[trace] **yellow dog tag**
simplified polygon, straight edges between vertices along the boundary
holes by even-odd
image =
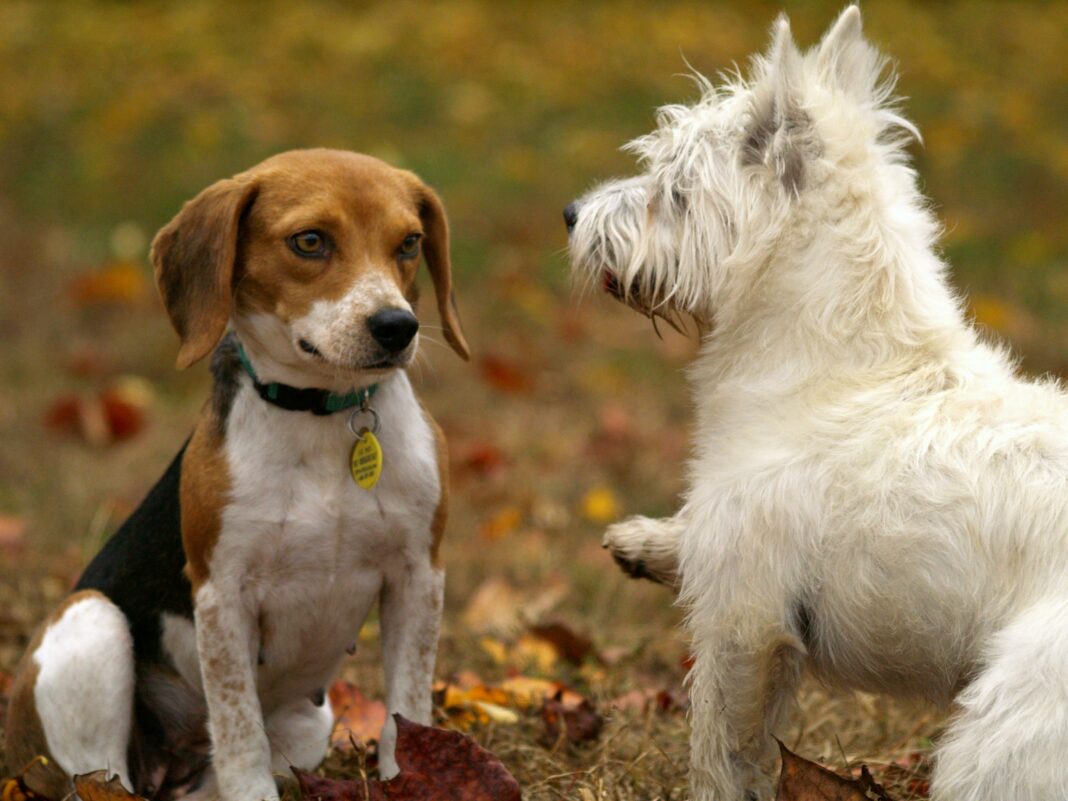
[[[353,480],[356,484],[365,489],[373,488],[381,475],[383,463],[383,456],[381,447],[375,435],[368,428],[362,428],[351,451],[350,464],[350,469]]]

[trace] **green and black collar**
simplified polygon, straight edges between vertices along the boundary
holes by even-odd
[[[262,399],[269,403],[284,409],[294,411],[304,411],[321,416],[329,415],[339,411],[365,406],[379,389],[376,383],[365,388],[342,394],[319,388],[300,388],[276,382],[264,383],[260,382],[249,360],[241,343],[237,341],[237,354],[241,364],[252,380],[255,389]]]

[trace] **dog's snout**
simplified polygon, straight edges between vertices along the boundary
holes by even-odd
[[[367,322],[368,328],[372,336],[383,348],[392,353],[397,353],[403,350],[412,340],[419,328],[418,320],[410,311],[396,308],[380,310],[370,317]]]
[[[563,217],[569,234],[574,228],[578,219],[578,206],[576,202],[571,202],[563,209]]]

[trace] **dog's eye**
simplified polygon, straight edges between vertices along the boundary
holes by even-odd
[[[299,256],[307,258],[321,258],[326,255],[327,247],[327,237],[321,232],[314,229],[300,232],[289,237],[288,242],[291,249]]]
[[[406,237],[398,249],[398,256],[403,259],[411,259],[418,255],[420,242],[422,234],[413,233]]]

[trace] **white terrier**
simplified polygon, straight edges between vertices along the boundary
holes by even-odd
[[[714,89],[704,78],[698,104],[662,108],[657,131],[631,144],[648,170],[643,176],[604,184],[565,210],[575,271],[648,315],[691,314],[706,332],[692,375],[698,430],[684,505],[672,519],[631,519],[609,528],[605,544],[634,571],[677,585],[693,644],[691,782],[697,801],[735,801],[764,797],[769,739],[805,665],[830,683],[957,704],[958,710],[938,748],[932,794],[939,801],[1063,801],[1068,795],[1068,418],[1068,399],[1056,382],[1021,380],[1007,354],[982,342],[965,317],[934,249],[938,231],[903,149],[916,130],[891,104],[892,80],[880,80],[886,62],[863,37],[859,9],[847,8],[816,48],[800,54],[784,17],[776,22],[768,55],[756,59],[753,78]]]

